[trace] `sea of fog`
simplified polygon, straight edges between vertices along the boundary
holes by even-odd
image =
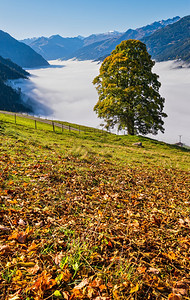
[[[25,96],[25,102],[29,97],[38,101],[35,105],[35,113],[43,117],[47,117],[50,119],[56,119],[100,128],[102,120],[98,119],[96,115],[92,110],[97,101],[98,97],[96,90],[92,83],[93,79],[99,73],[100,64],[89,61],[59,61],[50,61],[50,66],[45,68],[33,69],[28,70],[31,75],[30,80],[17,80],[13,82],[16,87],[20,87]],[[155,136],[150,136],[156,139],[170,143],[174,143],[178,142],[181,135],[181,141],[190,146],[190,68],[178,68],[176,63],[171,62],[163,62],[155,64],[153,71],[159,75],[159,80],[162,85],[159,93],[165,98],[165,107],[164,111],[169,115],[165,120],[165,134],[160,133]]]

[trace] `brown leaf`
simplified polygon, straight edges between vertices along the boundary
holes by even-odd
[[[62,251],[58,254],[56,254],[54,260],[56,265],[60,265],[61,262],[63,257],[64,256]]]
[[[24,244],[26,242],[27,234],[23,233],[25,232],[20,232],[20,234],[19,232],[16,238],[16,239],[19,243]]]
[[[140,274],[145,273],[146,269],[146,267],[138,267],[137,270]]]
[[[40,268],[37,263],[34,267],[28,269],[28,272],[34,275],[35,274],[39,271]]]
[[[34,224],[36,225],[34,226],[38,227],[42,227],[44,225],[43,221],[41,221]]]
[[[160,271],[158,269],[150,267],[147,271],[149,273],[156,274],[156,275],[160,273]]]
[[[187,296],[188,292],[189,285],[188,283],[184,281],[184,282],[182,281],[177,282],[175,283],[175,287],[173,288],[173,292],[177,294],[179,294],[183,296]]]
[[[65,300],[69,300],[70,296],[68,292],[63,291],[62,294]]]
[[[93,287],[88,287],[88,290],[87,295],[89,299],[92,299],[95,293],[95,289],[91,288]]]
[[[99,286],[100,291],[102,292],[102,291],[107,289],[107,287],[103,284]]]
[[[8,240],[10,240],[14,239],[18,241],[20,243],[24,244],[26,240],[27,236],[28,235],[24,232],[19,232],[15,231],[12,233],[13,234],[9,236]]]
[[[27,224],[21,219],[19,219],[18,224],[22,226],[25,226]]]
[[[162,222],[162,220],[161,219],[156,217],[156,216],[153,215],[152,218],[153,216],[154,222],[159,228]]]
[[[10,246],[8,245],[0,245],[0,252],[4,252],[3,253],[10,251]]]
[[[32,243],[28,249],[28,252],[32,251],[37,250],[38,246],[33,240]]]
[[[10,231],[10,228],[7,227],[3,225],[0,225],[0,231]]]
[[[168,300],[181,300],[182,299],[181,295],[172,293],[170,295],[169,293]]]
[[[44,292],[45,291],[52,288],[55,284],[56,286],[56,280],[52,279],[51,280],[51,275],[46,272],[48,271],[44,271],[40,274],[39,274],[38,278],[31,287],[28,288],[27,291],[32,290],[36,293],[40,300],[41,299],[42,299]]]
[[[88,278],[86,278],[82,280],[81,283],[74,287],[74,289],[80,289],[86,286],[89,282]]]
[[[18,291],[12,295],[9,295],[8,300],[17,300],[21,299],[19,295],[21,292],[21,290]]]

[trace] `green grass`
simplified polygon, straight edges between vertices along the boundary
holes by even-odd
[[[177,282],[188,286],[190,270],[189,253],[189,232],[190,222],[189,218],[190,190],[189,184],[190,154],[189,150],[140,136],[118,136],[86,127],[84,132],[74,132],[56,127],[54,132],[52,126],[37,122],[37,130],[33,120],[17,117],[17,124],[14,123],[14,116],[0,114],[0,287],[0,299],[60,299],[98,299],[109,300],[146,299],[159,300],[171,298],[171,293],[180,294],[181,290],[177,286]],[[182,289],[187,300],[190,296],[188,287]],[[142,142],[143,147],[134,146],[135,142]]]
[[[157,166],[161,166],[165,168],[176,168],[184,170],[190,170],[190,150],[161,142],[148,138],[140,136],[124,136],[111,134],[97,130],[94,132],[92,128],[86,127],[84,132],[70,132],[65,129],[62,133],[62,129],[58,127],[55,128],[55,134],[53,131],[52,125],[37,122],[37,130],[34,130],[35,124],[33,120],[17,117],[17,125],[14,124],[14,116],[4,115],[0,114],[0,120],[7,123],[7,134],[10,135],[17,136],[25,142],[33,144],[38,144],[53,150],[54,149],[59,152],[60,146],[63,151],[65,151],[77,157],[87,159],[96,155],[103,159],[113,162],[119,165],[128,164],[133,165]],[[143,148],[132,145],[138,142],[142,142]],[[76,129],[79,125],[75,125]],[[70,123],[73,128],[74,126]]]

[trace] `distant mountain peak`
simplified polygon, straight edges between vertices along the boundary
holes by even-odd
[[[109,55],[111,52],[121,41],[129,39],[135,39],[142,40],[143,38],[151,35],[155,32],[163,28],[180,20],[181,19],[179,16],[175,16],[166,20],[156,21],[151,24],[138,28],[134,29],[129,29],[125,32],[119,32],[115,30],[111,30],[107,32],[103,33],[96,33],[92,34],[87,37],[79,36],[71,38],[67,37],[61,37],[58,33],[57,35],[53,35],[49,38],[40,38],[36,40],[29,45],[37,52],[45,58],[49,60],[54,59],[69,59],[75,57],[78,59],[85,60],[87,59],[92,60]]]

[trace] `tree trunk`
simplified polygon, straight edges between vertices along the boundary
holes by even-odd
[[[134,121],[135,120],[132,119],[128,120],[127,125],[128,136],[129,135],[134,135],[135,134],[134,125]]]

